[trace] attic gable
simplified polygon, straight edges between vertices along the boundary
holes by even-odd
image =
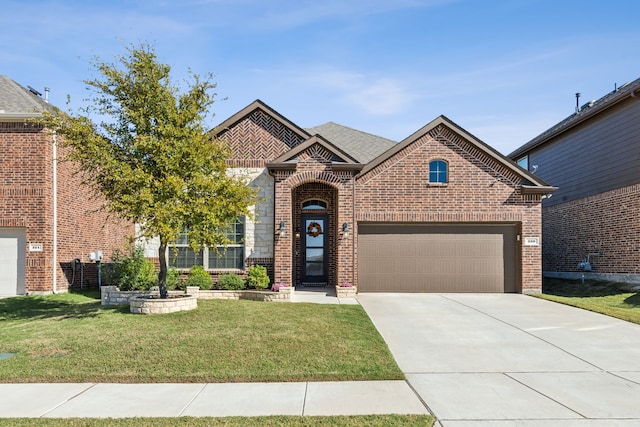
[[[295,168],[300,159],[314,159],[320,162],[331,163],[334,169],[360,169],[364,166],[347,153],[336,146],[319,135],[314,135],[302,144],[287,152],[267,164],[267,167],[274,169],[283,168]]]
[[[425,136],[430,135],[434,140],[453,144],[463,151],[475,158],[483,160],[483,163],[492,168],[496,174],[506,177],[522,186],[529,193],[539,193],[544,194],[555,191],[555,187],[549,186],[546,182],[518,166],[515,163],[469,133],[444,116],[440,116],[367,164],[358,176],[358,180],[380,168],[387,162],[391,161],[403,151],[410,150],[412,145]]]
[[[246,167],[263,167],[265,163],[280,156],[284,153],[299,145],[310,137],[308,133],[258,99],[223,122],[210,133],[227,144],[232,153],[232,157],[229,163],[235,166]]]

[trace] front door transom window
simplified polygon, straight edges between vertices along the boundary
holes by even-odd
[[[311,200],[307,200],[302,203],[302,209],[303,211],[312,210],[326,210],[327,208],[327,202],[322,200],[316,199],[309,199]]]

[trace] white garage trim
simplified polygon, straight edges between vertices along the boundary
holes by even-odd
[[[12,296],[25,293],[25,241],[26,231],[23,229],[0,229],[0,295],[7,296]]]

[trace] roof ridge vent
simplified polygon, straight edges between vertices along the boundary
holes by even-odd
[[[596,100],[592,100],[587,103],[583,104],[580,108],[580,111],[582,111],[588,108],[591,108],[594,104],[595,106]]]

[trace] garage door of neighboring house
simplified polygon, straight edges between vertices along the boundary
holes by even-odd
[[[358,224],[358,283],[360,292],[517,292],[519,288],[519,265],[520,259],[517,242],[517,226],[498,224],[452,224],[444,225],[422,224]]]
[[[4,230],[0,229],[0,295],[6,296],[9,295],[16,295],[24,292],[25,256],[25,230]]]

